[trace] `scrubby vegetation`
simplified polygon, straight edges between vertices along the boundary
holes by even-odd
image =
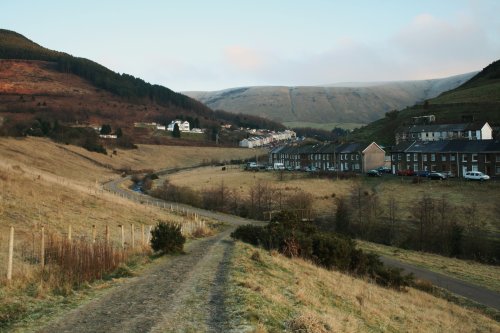
[[[402,210],[394,196],[391,196],[383,203],[377,194],[369,189],[358,185],[354,187],[350,195],[336,198],[336,213],[334,217],[317,218],[318,225],[324,230],[331,230],[350,236],[382,244],[404,248],[435,253],[447,256],[473,260],[491,264],[499,264],[500,242],[492,236],[485,232],[485,221],[481,217],[477,204],[473,202],[460,207],[453,204],[444,196],[438,199],[433,198],[424,193],[414,204],[408,212]],[[409,223],[402,223],[401,219],[403,214],[410,214]]]
[[[401,270],[384,266],[377,256],[373,254],[367,254],[356,248],[355,243],[351,238],[330,232],[319,232],[312,222],[301,221],[297,215],[289,212],[282,212],[273,218],[272,222],[267,227],[248,225],[238,227],[230,236],[256,246],[260,246],[268,250],[276,250],[289,257],[299,257],[309,260],[325,268],[337,270],[372,279],[378,284],[400,290],[409,285],[413,278],[411,275],[402,275]]]
[[[151,232],[152,237],[151,240],[151,247],[154,251],[159,252],[163,254],[174,253],[181,253],[186,239],[182,234],[180,225],[173,224],[160,221],[153,229]]]

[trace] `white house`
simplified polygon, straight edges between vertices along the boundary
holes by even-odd
[[[247,139],[244,139],[239,142],[239,146],[242,147],[253,148],[267,145],[273,142],[277,142],[284,141],[292,139],[296,137],[296,133],[290,130],[286,130],[283,132],[271,133],[266,135],[258,136],[251,137]]]
[[[190,130],[190,124],[188,121],[174,120],[169,124],[168,123],[167,130],[169,131],[173,131],[176,123],[178,126],[180,131],[183,132],[189,132]]]
[[[450,124],[413,125],[400,128],[396,131],[396,142],[397,144],[404,141],[434,141],[458,139],[479,140],[492,140],[492,127],[486,122],[478,122],[474,123]]]

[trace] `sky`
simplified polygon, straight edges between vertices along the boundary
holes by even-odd
[[[0,2],[0,28],[13,30],[45,47],[93,60],[117,72],[130,74],[152,83],[166,86],[176,91],[217,90],[235,87],[262,85],[302,86],[332,84],[342,82],[363,82],[432,79],[480,70],[500,57],[500,0],[494,0],[300,0],[212,0],[208,1],[194,0],[171,1],[167,0],[116,0],[56,1],[17,0]]]

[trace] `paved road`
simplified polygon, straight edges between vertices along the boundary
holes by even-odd
[[[414,274],[418,278],[428,280],[437,286],[445,289],[453,293],[498,310],[500,310],[500,294],[485,288],[475,285],[447,276],[419,267],[412,265],[390,258],[381,256],[381,260],[387,265],[404,269],[405,272]]]
[[[500,310],[500,294],[482,287],[472,284],[447,276],[416,266],[386,257],[381,257],[382,261],[388,265],[396,267],[403,268],[406,272],[410,272],[414,274],[416,278],[424,279],[430,281],[435,285],[448,290],[453,293],[459,295],[495,309]],[[251,220],[231,215],[209,211],[182,204],[170,203],[142,194],[123,189],[119,186],[126,178],[111,181],[105,184],[104,188],[121,196],[136,201],[141,201],[153,205],[169,207],[172,205],[177,209],[185,211],[225,222],[234,225],[239,225],[251,223],[265,223],[261,221]],[[166,170],[161,171],[162,174],[177,172],[180,169]]]

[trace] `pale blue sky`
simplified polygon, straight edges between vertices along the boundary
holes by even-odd
[[[343,82],[406,80],[443,77],[478,70],[500,58],[500,0],[421,0],[417,1],[395,0],[336,1],[332,0],[278,0],[228,1],[224,0],[142,1],[113,0],[57,1],[16,0],[0,2],[0,27],[16,31],[46,47],[94,60],[120,73],[124,72],[178,91],[197,90],[214,90],[240,86],[259,85],[316,85]]]

